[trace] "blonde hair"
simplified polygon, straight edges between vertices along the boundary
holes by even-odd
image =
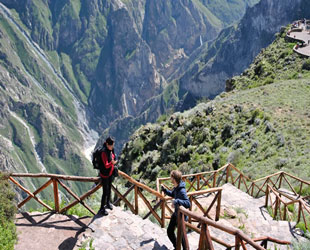
[[[178,170],[173,170],[172,172],[171,170],[170,177],[171,177],[179,184],[182,178],[182,172]]]

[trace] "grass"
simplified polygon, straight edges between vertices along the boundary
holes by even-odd
[[[197,7],[205,16],[212,25],[213,26],[217,28],[220,28],[222,25],[221,20],[212,13],[216,13],[217,12],[212,12],[199,0],[193,0],[193,2]]]
[[[308,239],[310,239],[310,235],[308,232],[306,235],[307,240],[301,241],[293,240],[292,245],[292,249],[295,250],[308,250],[310,245],[310,244]]]
[[[131,51],[128,51],[125,56],[126,61],[130,60],[135,54],[136,53],[136,49],[135,49]]]
[[[300,193],[300,186],[298,186],[294,187],[295,192],[303,196],[310,196],[310,186],[308,185],[307,187],[303,187]]]
[[[302,76],[306,76],[309,72],[307,68],[307,59],[303,58],[299,56],[295,53],[293,53],[293,48],[295,45],[295,43],[290,43],[285,41],[285,34],[289,27],[285,31],[277,36],[276,40],[259,54],[251,65],[239,76],[232,78],[235,83],[235,88],[240,89],[245,89],[254,88],[265,85],[285,80],[302,78]]]
[[[14,218],[16,211],[14,202],[15,196],[13,191],[11,187],[8,182],[8,177],[4,174],[0,172],[0,191],[1,189],[0,198],[0,249],[14,249],[14,245],[17,240],[16,228],[14,222]]]
[[[92,217],[93,215],[91,212],[79,203],[78,204],[72,207],[65,212],[66,215],[75,215],[79,217],[83,217],[87,216]],[[98,201],[98,197],[96,195],[92,195],[91,197],[86,199],[86,203],[95,211],[98,211],[100,206],[100,201]],[[40,205],[40,206],[36,208],[31,208],[27,210],[30,212],[37,211],[42,213],[50,211],[48,209]],[[54,210],[55,210],[55,202],[49,199],[44,199],[43,202],[49,206]],[[59,206],[60,210],[65,207],[69,204],[69,202],[64,200],[60,202]],[[72,202],[73,200],[69,201]]]
[[[89,239],[83,242],[82,246],[80,246],[82,247],[78,249],[80,250],[94,250],[95,248],[93,247],[93,243],[94,239],[92,238],[90,239]]]

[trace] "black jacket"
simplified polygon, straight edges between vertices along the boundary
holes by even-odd
[[[181,181],[178,186],[170,190],[164,188],[163,191],[165,194],[169,196],[174,198],[175,212],[177,212],[178,207],[181,206],[185,207],[186,208],[190,208],[190,202],[186,192],[185,183],[182,181]]]

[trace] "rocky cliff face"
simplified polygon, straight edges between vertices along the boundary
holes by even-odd
[[[259,0],[240,0],[234,3],[214,2],[197,0],[193,1],[183,0],[172,1],[136,0],[127,1],[115,0],[88,0],[66,1],[59,0],[45,1],[33,1],[1,0],[3,8],[7,7],[14,24],[26,37],[20,37],[17,47],[20,57],[25,46],[23,42],[27,36],[46,52],[45,59],[52,65],[54,73],[65,81],[67,89],[74,98],[69,100],[60,88],[54,86],[51,73],[41,69],[39,59],[23,57],[21,60],[27,71],[27,75],[20,66],[19,79],[28,78],[29,85],[34,82],[51,96],[57,95],[59,103],[64,104],[73,113],[80,108],[73,108],[74,103],[80,103],[80,107],[86,115],[92,127],[101,132],[108,127],[117,128],[114,135],[126,140],[130,132],[120,133],[124,128],[117,122],[119,121],[132,129],[148,121],[153,121],[170,106],[174,104],[176,99],[169,100],[175,93],[169,93],[174,87],[167,87],[178,67],[191,56],[194,51],[207,41],[214,39],[221,29],[231,23],[238,21],[244,13],[247,6],[255,3]],[[48,154],[53,156],[64,153],[55,148],[47,150],[42,144],[38,143],[38,151],[43,160]],[[50,119],[45,119],[46,125],[36,116],[32,126],[37,127],[36,121],[41,125],[41,130],[45,130]],[[20,111],[36,104],[29,105],[20,99],[19,103]],[[42,109],[39,104],[37,108],[40,117],[48,105]],[[52,138],[67,145],[64,138]],[[50,126],[54,134],[60,133]],[[15,61],[10,61],[12,67],[15,68]],[[7,70],[8,66],[6,62],[3,71]],[[25,122],[31,124],[27,116]],[[7,40],[12,39],[8,33]],[[4,103],[10,103],[8,98]],[[230,10],[229,15],[224,14]],[[13,28],[12,33],[16,32]]]
[[[237,26],[230,27],[222,31],[214,42],[210,44],[207,50],[203,55],[184,75],[180,80],[180,87],[184,92],[189,91],[194,95],[200,97],[207,97],[212,98],[221,92],[225,90],[225,80],[234,75],[241,73],[252,61],[262,48],[266,47],[274,38],[274,34],[279,32],[281,26],[286,25],[299,18],[309,16],[309,2],[301,0],[295,1],[279,1],[263,0],[253,7],[248,9],[245,15]]]
[[[245,12],[247,6],[252,6],[257,0],[241,0],[230,3],[223,1],[193,0],[155,0],[84,0],[72,1],[54,0],[48,1],[18,0],[0,0],[1,48],[0,59],[1,79],[0,83],[1,97],[1,146],[1,169],[19,171],[66,173],[83,175],[89,171],[90,165],[80,153],[95,133],[88,129],[88,124],[100,132],[110,127],[105,133],[112,133],[124,142],[136,127],[149,121],[153,121],[178,101],[179,86],[175,80],[186,68],[188,61],[193,62],[207,42],[215,38],[224,27],[239,20]],[[181,87],[186,90],[186,83],[182,80]],[[198,92],[201,85],[192,88]],[[175,74],[179,68],[181,73]]]
[[[183,0],[171,1],[137,0],[125,1],[107,0],[51,1],[12,1],[2,0],[3,3],[17,11],[22,22],[28,29],[33,40],[46,50],[57,52],[57,60],[64,76],[73,87],[74,91],[84,103],[88,103],[93,111],[95,124],[101,123],[96,129],[106,128],[115,119],[125,117],[129,115],[136,116],[140,114],[142,105],[146,101],[162,92],[167,84],[166,80],[191,53],[204,42],[215,38],[222,27],[238,20],[243,14],[247,5],[255,4],[257,0],[246,1],[241,0],[233,4],[220,1],[216,4],[206,1],[193,1]],[[231,9],[230,15],[224,15],[223,10]]]
[[[0,10],[0,116],[0,170],[8,172],[30,172],[34,173],[43,172],[76,175],[92,175],[90,164],[82,153],[86,144],[86,137],[90,142],[93,138],[86,119],[86,108],[78,99],[69,85],[56,70],[52,64],[48,61],[47,56],[26,34],[21,32],[21,26],[12,19],[8,10],[1,3]],[[34,191],[33,183],[37,186],[43,183],[39,181],[32,182],[25,179],[21,182]],[[79,191],[86,189],[77,184],[71,184],[72,190]]]

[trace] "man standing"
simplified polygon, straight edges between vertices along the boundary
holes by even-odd
[[[170,177],[171,181],[174,186],[175,187],[171,190],[165,189],[167,188],[162,187],[162,191],[167,195],[174,198],[172,201],[172,205],[175,209],[175,210],[171,217],[170,222],[168,226],[167,231],[168,236],[174,247],[176,247],[176,237],[174,231],[177,225],[177,221],[178,211],[179,206],[184,206],[185,208],[189,208],[190,206],[190,202],[187,195],[186,191],[185,184],[182,180],[182,174],[181,172],[177,170],[173,170],[170,175]],[[184,250],[185,248],[185,242],[183,237],[182,239],[182,246]]]
[[[101,206],[99,212],[100,214],[104,215],[108,215],[108,213],[105,208],[112,210],[113,208],[111,203],[110,202],[111,196],[112,176],[114,169],[114,165],[118,162],[115,160],[114,147],[114,140],[112,137],[108,137],[103,145],[103,149],[101,155],[102,163],[103,163],[100,169],[100,174],[102,185],[102,193]]]

